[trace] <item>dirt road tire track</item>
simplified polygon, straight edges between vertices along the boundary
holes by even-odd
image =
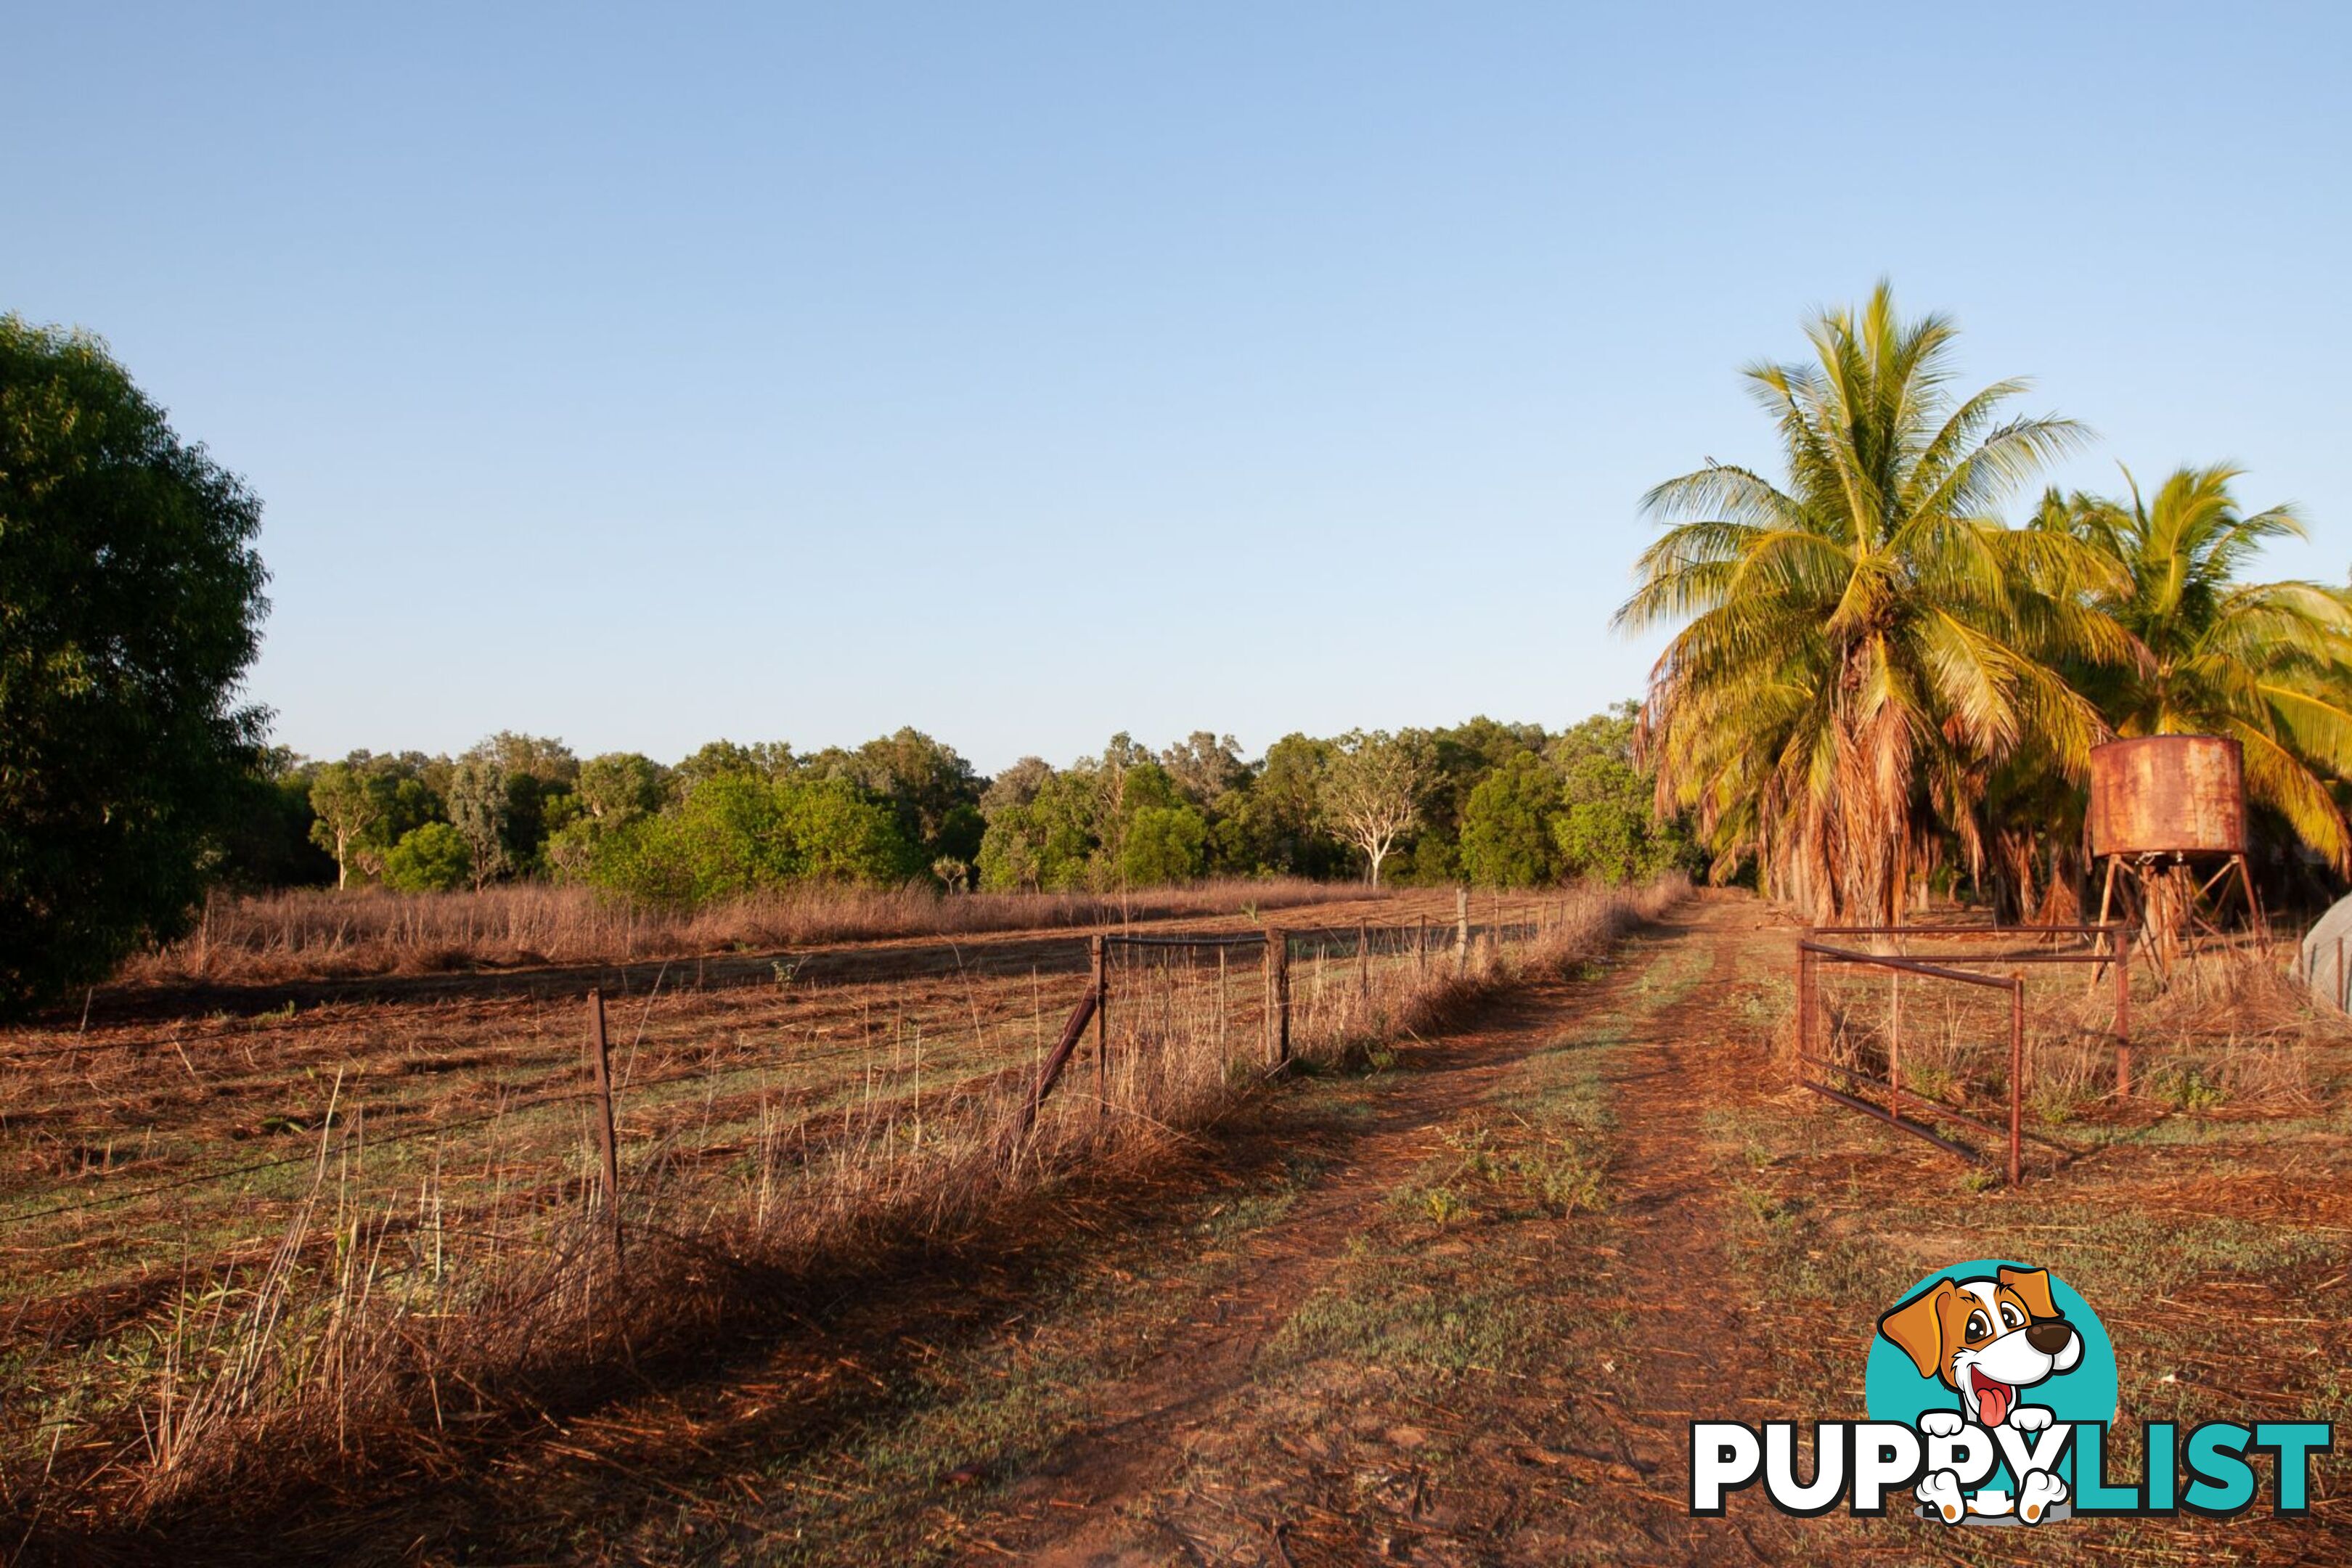
[[[1537,1051],[1603,1018],[1631,1025],[1630,1037],[1601,1057],[1617,1122],[1611,1180],[1627,1314],[1636,1329],[1622,1357],[1635,1392],[1621,1402],[1600,1398],[1592,1414],[1633,1475],[1639,1529],[1622,1547],[1648,1545],[1660,1561],[1774,1557],[1774,1542],[1698,1525],[1665,1505],[1685,1485],[1685,1422],[1748,1379],[1731,1302],[1689,1285],[1719,1270],[1723,1247],[1709,1176],[1710,1154],[1692,1134],[1700,1098],[1760,1094],[1753,1059],[1738,1060],[1718,1016],[1763,945],[1786,942],[1768,913],[1750,900],[1703,897],[1634,938],[1600,977],[1540,979],[1496,1001],[1469,1026],[1412,1055],[1409,1068],[1387,1086],[1372,1125],[1345,1167],[1328,1173],[1286,1216],[1257,1237],[1252,1262],[1226,1291],[1222,1321],[1198,1324],[1123,1383],[1101,1391],[1101,1418],[1007,1493],[1009,1510],[1038,1523],[994,1540],[1047,1568],[1189,1561],[1198,1551],[1157,1520],[1153,1493],[1174,1483],[1191,1434],[1236,1419],[1254,1395],[1254,1369],[1267,1345],[1339,1262],[1392,1192],[1439,1145],[1444,1133]],[[1661,1002],[1643,994],[1643,973],[1665,951],[1706,947],[1705,981]],[[1266,1560],[1291,1556],[1276,1539]]]

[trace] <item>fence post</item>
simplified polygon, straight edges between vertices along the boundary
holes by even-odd
[[[1425,977],[1427,969],[1428,945],[1428,922],[1426,914],[1418,917],[1415,950],[1415,971],[1417,978]]]
[[[2024,1080],[2024,982],[2021,973],[2013,971],[2011,978],[2011,996],[2010,1086],[2010,1110],[2008,1137],[2008,1184],[2013,1187],[2021,1184],[2021,1118]]]
[[[1468,959],[1469,935],[1468,893],[1466,887],[1457,887],[1457,902],[1455,940],[1456,976],[1466,973]]]
[[[1287,932],[1270,927],[1265,933],[1266,1030],[1266,1051],[1271,1068],[1286,1065],[1290,1055],[1290,995]]]
[[[1892,1123],[1901,1121],[1900,1060],[1902,1010],[1900,985],[1901,971],[1890,970],[1890,1015],[1888,1067],[1889,1100],[1888,1118]]]
[[[1360,994],[1368,995],[1370,988],[1370,973],[1369,925],[1360,921],[1358,931],[1358,974]]]
[[[1223,1062],[1227,1048],[1227,1035],[1229,995],[1228,982],[1228,964],[1229,948],[1221,944],[1216,950],[1218,962],[1217,1021],[1217,1042],[1219,1059]]]
[[[2115,956],[2116,1032],[2117,1037],[2116,1091],[2119,1098],[2128,1098],[2132,1092],[2133,1058],[2130,1019],[2130,998],[2127,944],[2119,930],[2110,933],[2110,942]]]
[[[601,1178],[604,1215],[608,1241],[616,1275],[622,1263],[623,1247],[619,1198],[614,1115],[609,1049],[603,995],[599,987],[588,991],[588,1054],[593,1078],[601,1158]]]
[[[1109,984],[1107,938],[1097,934],[1091,941],[1093,980],[1097,1004],[1095,1011],[1098,1100],[1098,1121],[1107,1121],[1109,1099],[1108,1078],[1108,1005],[1109,998]]]
[[[1809,932],[1800,942],[1797,969],[1798,1051],[1797,1077],[1801,1081],[1808,1079],[1815,1054],[1813,1037],[1814,1020],[1817,1010],[1817,958],[1804,943],[1811,940]]]

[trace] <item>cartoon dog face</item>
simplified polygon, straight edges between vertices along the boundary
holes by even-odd
[[[2081,1337],[2053,1304],[2047,1272],[2000,1267],[1993,1279],[1938,1279],[1924,1292],[1889,1311],[1880,1321],[1880,1332],[1907,1354],[1922,1376],[1935,1376],[1959,1394],[1967,1418],[1987,1427],[1999,1426],[2019,1408],[2019,1391],[2075,1367],[2084,1351]]]

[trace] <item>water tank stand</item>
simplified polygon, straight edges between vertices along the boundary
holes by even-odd
[[[2105,925],[2117,899],[2119,874],[2123,880],[2121,895],[2140,931],[2140,940],[2159,969],[2168,970],[2182,928],[2192,925],[2217,938],[2221,934],[2219,926],[2233,889],[2242,894],[2249,927],[2258,932],[2266,931],[2266,921],[2245,854],[2227,854],[2220,867],[2176,910],[2168,910],[2156,889],[2156,878],[2162,872],[2189,865],[2188,854],[2110,854],[2104,857],[2105,866],[2098,920]],[[2198,910],[2210,898],[2210,918]]]

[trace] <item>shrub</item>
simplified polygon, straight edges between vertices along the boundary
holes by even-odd
[[[1553,819],[1552,831],[1565,873],[1613,884],[1650,879],[1696,864],[1692,844],[1678,822],[1659,820],[1654,812],[1654,774],[1636,768],[1633,761],[1633,710],[1630,704],[1582,722],[1554,745],[1551,759],[1564,778],[1565,810]]]
[[[1555,821],[1563,807],[1560,776],[1534,752],[1520,752],[1495,770],[1470,793],[1464,813],[1460,843],[1462,865],[1472,880],[1485,887],[1526,888],[1549,884],[1559,879],[1561,857],[1554,840]]]
[[[389,889],[403,892],[452,891],[468,885],[472,876],[472,857],[464,836],[446,822],[432,822],[407,832],[383,857],[383,882]]]
[[[865,798],[856,786],[844,780],[766,779],[745,773],[705,778],[671,811],[635,821],[597,839],[588,871],[591,882],[650,901],[690,906],[801,883],[876,886],[900,881],[922,873],[919,851],[907,840],[889,810]]]
[[[1120,861],[1121,876],[1129,886],[1149,887],[1192,880],[1201,876],[1204,868],[1208,834],[1206,821],[1190,806],[1142,806],[1130,817]]]

